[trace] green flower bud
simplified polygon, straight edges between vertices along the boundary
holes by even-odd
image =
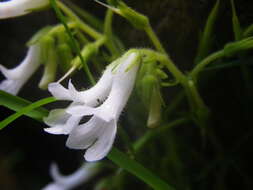
[[[132,25],[138,29],[143,29],[149,26],[149,22],[148,18],[144,15],[139,13],[126,5],[126,4],[121,1],[118,4],[117,8],[119,9],[118,13],[122,16],[126,18]]]
[[[55,50],[55,43],[54,38],[50,37],[51,36],[46,36],[42,41],[42,56],[44,63],[45,67],[44,68],[44,72],[41,80],[39,84],[39,88],[43,89],[47,89],[49,83],[53,82],[55,79],[55,77],[57,69],[57,53]]]
[[[153,88],[153,90],[150,103],[149,109],[149,113],[147,122],[147,126],[150,128],[154,128],[158,126],[159,125],[161,121],[161,117],[162,105],[163,102],[159,87],[156,86],[156,88]]]
[[[64,73],[68,71],[71,67],[71,62],[73,58],[73,54],[71,48],[67,45],[69,44],[61,44],[56,47],[57,51],[58,59],[60,64],[59,65],[61,69],[62,69]]]

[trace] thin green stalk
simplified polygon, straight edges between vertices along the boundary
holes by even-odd
[[[156,190],[174,190],[174,188],[170,186],[165,182],[155,175],[148,170],[137,162],[128,158],[124,153],[114,148],[112,148],[112,149],[108,155],[107,157],[119,166],[124,169],[131,173],[139,178],[151,187]]]
[[[115,57],[115,58],[120,56],[121,53],[119,52],[117,47],[115,46],[114,39],[112,31],[112,25],[113,15],[113,11],[109,9],[108,9],[106,13],[104,28],[104,33],[107,37],[107,43],[106,43],[108,48]]]
[[[71,40],[73,47],[74,47],[76,52],[84,66],[85,71],[92,85],[93,84],[94,86],[95,82],[94,78],[90,71],[88,66],[85,62],[80,52],[80,49],[76,41],[67,25],[65,20],[65,16],[63,15],[61,11],[57,6],[64,5],[58,1],[56,3],[56,0],[50,0],[52,6],[55,11],[56,14],[59,20],[61,21],[65,28],[67,33],[69,36]]]
[[[141,148],[145,146],[145,144],[154,138],[176,126],[180,125],[189,121],[189,119],[185,118],[180,118],[170,123],[166,124],[163,126],[148,130],[147,132],[134,143],[134,148],[135,152],[137,152],[141,150]]]
[[[147,34],[154,45],[158,51],[165,54],[166,56],[167,54],[167,53],[164,48],[159,39],[155,33],[150,25],[150,23],[148,26],[144,28],[144,30]]]
[[[81,29],[89,35],[95,39],[98,39],[102,37],[102,34],[101,34],[92,28],[88,25],[83,22],[75,13],[61,2],[59,1],[56,2],[58,7],[69,17],[74,21],[79,24],[80,29]]]
[[[225,54],[223,50],[219,50],[221,51],[218,51],[210,55],[203,60],[197,65],[195,67],[190,74],[191,77],[195,80],[197,79],[199,72],[201,72],[207,65],[216,60],[219,58],[223,57]]]
[[[103,30],[103,22],[102,22],[97,18],[85,10],[76,5],[71,1],[66,1],[66,4],[76,12],[79,16],[85,20],[91,25],[98,30],[101,31]]]

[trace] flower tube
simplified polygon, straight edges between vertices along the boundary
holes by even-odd
[[[71,127],[67,126],[69,134],[66,144],[69,148],[78,149],[87,149],[84,157],[88,161],[96,161],[105,157],[110,150],[114,141],[117,129],[117,122],[121,113],[127,102],[132,91],[139,65],[139,54],[136,52],[128,52],[114,64],[105,71],[104,76],[107,72],[111,77],[111,83],[110,88],[107,88],[106,92],[110,94],[102,96],[106,98],[100,106],[96,107],[99,103],[92,102],[98,97],[96,95],[91,93],[86,97],[85,92],[78,92],[78,102],[73,99],[74,95],[70,96],[70,91],[63,88],[64,87],[59,86],[64,93],[53,93],[54,96],[70,100],[71,98],[73,102],[64,112],[64,113],[59,121],[64,119],[63,115],[67,116],[62,125],[56,125],[51,128],[44,129],[48,132],[55,134],[51,131],[55,127],[62,128],[66,128],[66,124],[71,120],[78,117],[79,123],[83,116],[92,115],[91,119],[87,122],[83,124],[71,123]],[[98,94],[103,94],[99,89],[104,89],[106,88],[99,88],[98,90]],[[90,89],[97,88],[96,85]],[[93,101],[87,102],[89,98]],[[45,119],[45,121],[50,118],[50,114],[49,117]],[[63,131],[66,129],[60,129]]]
[[[39,9],[47,6],[48,4],[49,6],[49,0],[10,0],[8,1],[0,2],[0,19],[4,19],[14,17],[21,16],[29,13],[34,9]]]
[[[62,176],[59,171],[58,167],[56,164],[52,164],[50,169],[50,173],[54,181],[43,188],[41,189],[44,190],[70,190],[86,182],[97,173],[98,169],[98,164],[91,163],[87,163],[85,164],[72,174],[67,176]]]
[[[0,85],[0,90],[2,90],[14,95],[16,95],[27,81],[33,74],[38,68],[40,64],[40,59],[39,61],[40,55],[40,46],[38,45],[34,45],[30,46],[27,54],[25,58],[21,63],[21,64],[16,67],[12,69],[8,69],[6,68],[2,65],[0,65],[0,70],[6,78],[6,79],[1,82]]]

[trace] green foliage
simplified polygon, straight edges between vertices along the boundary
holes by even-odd
[[[198,47],[197,55],[195,59],[195,64],[197,64],[210,53],[213,43],[213,37],[215,25],[216,22],[218,17],[219,8],[220,4],[220,0],[217,0],[217,1],[215,5],[209,15],[203,32],[201,36],[200,41]]]

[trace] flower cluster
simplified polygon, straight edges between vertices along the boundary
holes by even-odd
[[[125,55],[109,65],[100,79],[94,87],[84,91],[76,91],[70,80],[68,90],[58,83],[51,83],[49,86],[49,90],[53,95],[55,97],[60,100],[69,100],[73,102],[65,109],[60,109],[52,110],[47,118],[44,119],[45,123],[52,127],[44,129],[46,132],[54,134],[69,134],[66,144],[69,148],[78,149],[87,149],[87,150],[84,156],[87,161],[96,161],[105,157],[110,150],[114,141],[117,128],[117,122],[122,111],[125,106],[133,88],[136,76],[139,66],[139,54],[133,51],[129,51]],[[84,116],[92,116],[89,121],[83,124],[79,124],[81,120]]]

